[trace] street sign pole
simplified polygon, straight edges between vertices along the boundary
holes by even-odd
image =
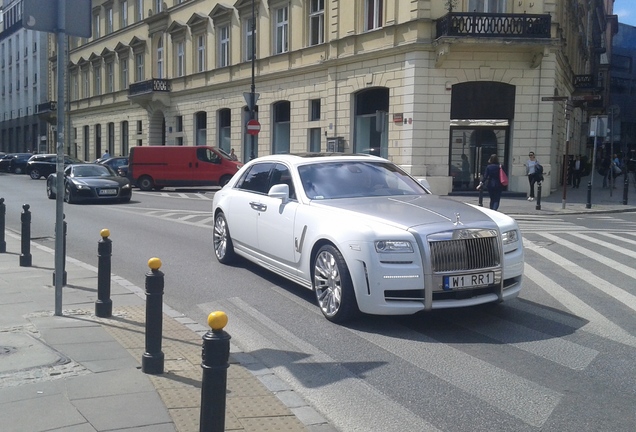
[[[565,108],[565,114],[567,122],[566,131],[565,151],[565,155],[563,169],[563,186],[562,205],[562,209],[566,208],[567,182],[568,175],[569,155],[570,128],[570,118],[569,105],[566,101]]]
[[[64,65],[66,45],[65,29],[66,7],[65,0],[57,0],[57,29],[56,33],[57,39],[57,125],[56,136],[57,142],[56,181],[56,213],[55,236],[55,316],[62,316],[62,298],[64,267],[65,258],[63,244],[64,233],[63,229],[64,221],[63,201],[64,193],[64,179],[63,175],[64,167],[64,115],[65,63]]]
[[[36,31],[42,31],[56,34],[57,40],[57,115],[56,138],[56,183],[55,266],[54,276],[55,294],[55,315],[62,316],[62,292],[64,277],[65,248],[63,243],[64,239],[64,213],[63,209],[64,187],[63,170],[64,172],[65,113],[66,45],[66,34],[87,38],[91,36],[91,0],[23,0],[22,7],[22,24],[25,28]]]

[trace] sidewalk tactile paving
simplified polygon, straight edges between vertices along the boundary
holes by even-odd
[[[181,322],[164,314],[162,325],[162,351],[164,355],[164,374],[148,376],[168,410],[178,432],[199,432],[202,371],[201,365],[202,345],[201,336]],[[306,430],[304,426],[287,406],[265,387],[249,370],[237,363],[231,355],[227,376],[225,430],[262,432],[275,431],[297,431]],[[96,318],[112,336],[140,362],[145,350],[145,308],[138,306],[125,306],[113,311],[113,318]]]

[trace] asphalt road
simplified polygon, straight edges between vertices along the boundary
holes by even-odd
[[[166,280],[164,302],[203,324],[209,312],[220,309],[229,314],[228,330],[236,344],[270,367],[341,431],[636,431],[636,270],[632,269],[636,252],[636,215],[629,213],[610,215],[527,217],[520,221],[526,246],[526,284],[520,299],[501,305],[442,311],[405,317],[365,317],[346,326],[333,325],[322,317],[310,292],[245,262],[233,267],[218,265],[212,254],[211,191],[166,191],[143,193],[135,190],[130,205],[65,205],[68,256],[96,265],[100,229],[109,227],[113,244],[112,272],[142,287],[149,257],[161,257]],[[34,181],[25,176],[0,174],[0,194],[7,206],[7,227],[19,233],[21,204],[31,204],[33,238],[53,248],[55,203],[45,198],[45,181]]]

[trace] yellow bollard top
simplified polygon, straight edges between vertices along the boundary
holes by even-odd
[[[160,259],[156,257],[154,257],[148,260],[148,265],[151,270],[157,270],[161,267],[162,263]]]
[[[220,311],[217,311],[210,313],[207,320],[208,324],[212,329],[216,331],[221,330],[227,325],[228,321],[228,317],[224,312]]]
[[[109,229],[102,229],[100,232],[101,237],[104,238],[104,239],[109,237],[110,236],[110,232]]]

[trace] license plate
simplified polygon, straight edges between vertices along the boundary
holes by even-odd
[[[455,276],[445,276],[443,280],[444,288],[446,290],[460,289],[476,287],[487,286],[495,283],[495,279],[494,272],[484,272],[482,273],[478,273]]]
[[[117,194],[117,190],[115,189],[102,189],[99,191],[99,195],[115,195]]]

